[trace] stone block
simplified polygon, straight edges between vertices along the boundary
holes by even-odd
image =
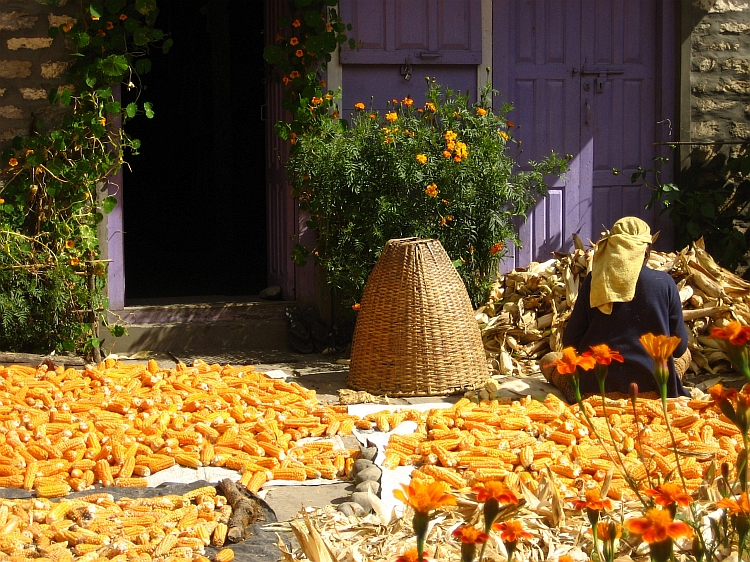
[[[721,79],[716,87],[716,91],[719,92],[746,94],[750,93],[750,81],[736,80],[729,80]]]
[[[694,0],[693,5],[709,13],[722,13],[738,11],[743,11],[750,7],[747,2],[740,0]]]
[[[716,65],[716,60],[708,58],[704,58],[699,60],[695,60],[693,64],[693,69],[702,72],[706,72],[710,71],[714,69]]]
[[[747,123],[743,122],[735,122],[730,125],[729,132],[734,137],[742,139],[750,139],[750,127]]]
[[[698,99],[696,105],[698,110],[703,113],[711,111],[723,111],[731,108],[737,105],[738,101],[724,101],[718,102],[710,98],[706,98],[704,99]]]
[[[750,33],[750,24],[746,23],[736,22],[728,22],[720,24],[721,33],[730,34]]]
[[[34,27],[38,18],[28,13],[20,12],[14,10],[9,12],[0,12],[0,31],[17,31],[23,29],[29,29]]]
[[[19,38],[12,38],[7,40],[7,45],[9,50],[13,50],[26,49],[35,50],[47,48],[51,46],[53,39],[48,37],[23,37]]]
[[[9,79],[14,78],[28,78],[31,74],[31,67],[32,65],[30,61],[12,60],[0,60],[0,78],[5,78]]]
[[[730,58],[725,60],[721,64],[721,69],[724,71],[733,71],[737,73],[745,74],[750,73],[750,63],[747,59],[737,58]]]
[[[40,88],[18,88],[25,100],[32,100],[47,99],[47,90]]]
[[[48,21],[50,27],[58,27],[61,25],[68,23],[74,25],[77,20],[71,16],[63,15],[48,14]]]
[[[739,50],[740,44],[739,42],[719,41],[708,45],[708,49],[716,51],[735,51]]]
[[[41,64],[41,76],[46,79],[51,79],[56,78],[63,74],[68,68],[68,63],[64,61],[48,61]]]
[[[3,97],[7,89],[8,88],[0,88],[0,97]]]
[[[712,120],[707,121],[699,122],[692,122],[692,130],[693,138],[705,138],[715,136],[719,131],[719,122]]]
[[[6,106],[0,106],[0,118],[11,119],[24,119],[23,109],[10,105]]]

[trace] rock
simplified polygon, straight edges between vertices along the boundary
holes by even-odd
[[[338,511],[349,517],[352,516],[356,516],[360,517],[368,514],[364,507],[358,503],[353,501],[349,501],[338,505],[337,510]]]
[[[361,458],[367,460],[374,461],[376,457],[378,452],[377,447],[361,447]]]
[[[272,285],[262,290],[259,294],[259,298],[266,300],[280,300],[282,295],[281,294],[281,287],[277,285]]]
[[[361,458],[354,461],[352,472],[354,476],[363,470],[372,466],[375,466],[373,461]]]
[[[366,514],[372,512],[372,505],[367,492],[354,492],[351,496],[352,501],[357,503],[364,509]]]
[[[355,479],[355,483],[359,484],[365,481],[371,480],[372,481],[378,481],[380,478],[382,473],[381,469],[373,465],[357,473]]]
[[[380,490],[380,486],[379,482],[372,480],[367,480],[358,484],[355,488],[355,492],[362,492],[367,493],[368,490],[377,495]]]

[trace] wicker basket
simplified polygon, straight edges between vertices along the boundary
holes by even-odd
[[[353,337],[350,370],[346,383],[353,389],[392,396],[420,396],[453,394],[475,389],[485,383],[489,373],[484,347],[468,294],[463,283],[439,240],[408,238],[388,241],[366,284]]]

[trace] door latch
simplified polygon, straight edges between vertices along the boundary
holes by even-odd
[[[626,69],[619,67],[597,66],[588,68],[584,66],[581,71],[581,75],[596,75],[595,84],[595,93],[603,93],[606,85],[609,80],[609,75],[623,74]]]

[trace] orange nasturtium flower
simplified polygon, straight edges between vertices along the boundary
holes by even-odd
[[[429,197],[436,197],[438,194],[437,184],[433,183],[429,185],[426,187],[425,192]]]
[[[408,485],[402,484],[402,490],[394,489],[394,497],[411,507],[415,512],[412,520],[412,524],[417,540],[417,548],[419,559],[423,557],[425,540],[429,523],[435,510],[456,505],[456,498],[451,494],[449,485],[440,481],[424,483],[419,480],[412,480]]]
[[[292,23],[292,26],[296,28],[300,27],[301,25],[301,23],[299,19],[295,19]]]
[[[290,73],[290,77],[291,79],[295,79],[300,77],[300,75],[299,71],[295,70]]]
[[[295,46],[299,44],[299,39],[295,37],[292,37],[289,42],[291,44],[289,45]]]
[[[304,56],[304,52],[300,49],[297,49],[295,52],[295,56],[300,57],[300,58]]]
[[[477,107],[476,113],[480,116],[485,116],[487,113],[486,109],[479,107],[478,109]]]
[[[426,164],[428,159],[426,155],[420,153],[416,155],[416,160],[420,163],[422,164]]]
[[[8,162],[8,164],[12,167],[14,167],[18,165],[18,160],[15,158],[10,158]]]
[[[313,96],[315,97],[312,97],[311,102],[314,105],[318,105],[322,104],[323,100],[322,98]]]
[[[76,267],[78,266],[80,262],[78,257],[74,257],[70,259],[69,263],[71,266]]]
[[[495,254],[499,253],[503,248],[504,247],[502,242],[496,242],[490,249],[490,254],[494,255]]]
[[[356,110],[364,111],[365,109],[365,104],[361,102],[359,102],[355,104],[354,107]]]
[[[68,239],[65,244],[66,248],[71,249],[75,248],[75,243],[72,239]]]
[[[659,562],[664,562],[672,557],[673,539],[682,538],[692,538],[692,528],[682,521],[674,521],[669,511],[655,508],[646,512],[645,516],[625,521],[625,528],[633,535],[640,535],[649,544],[652,560]]]
[[[394,112],[387,112],[385,116],[386,121],[390,122],[391,123],[395,122],[398,118],[397,114]]]

